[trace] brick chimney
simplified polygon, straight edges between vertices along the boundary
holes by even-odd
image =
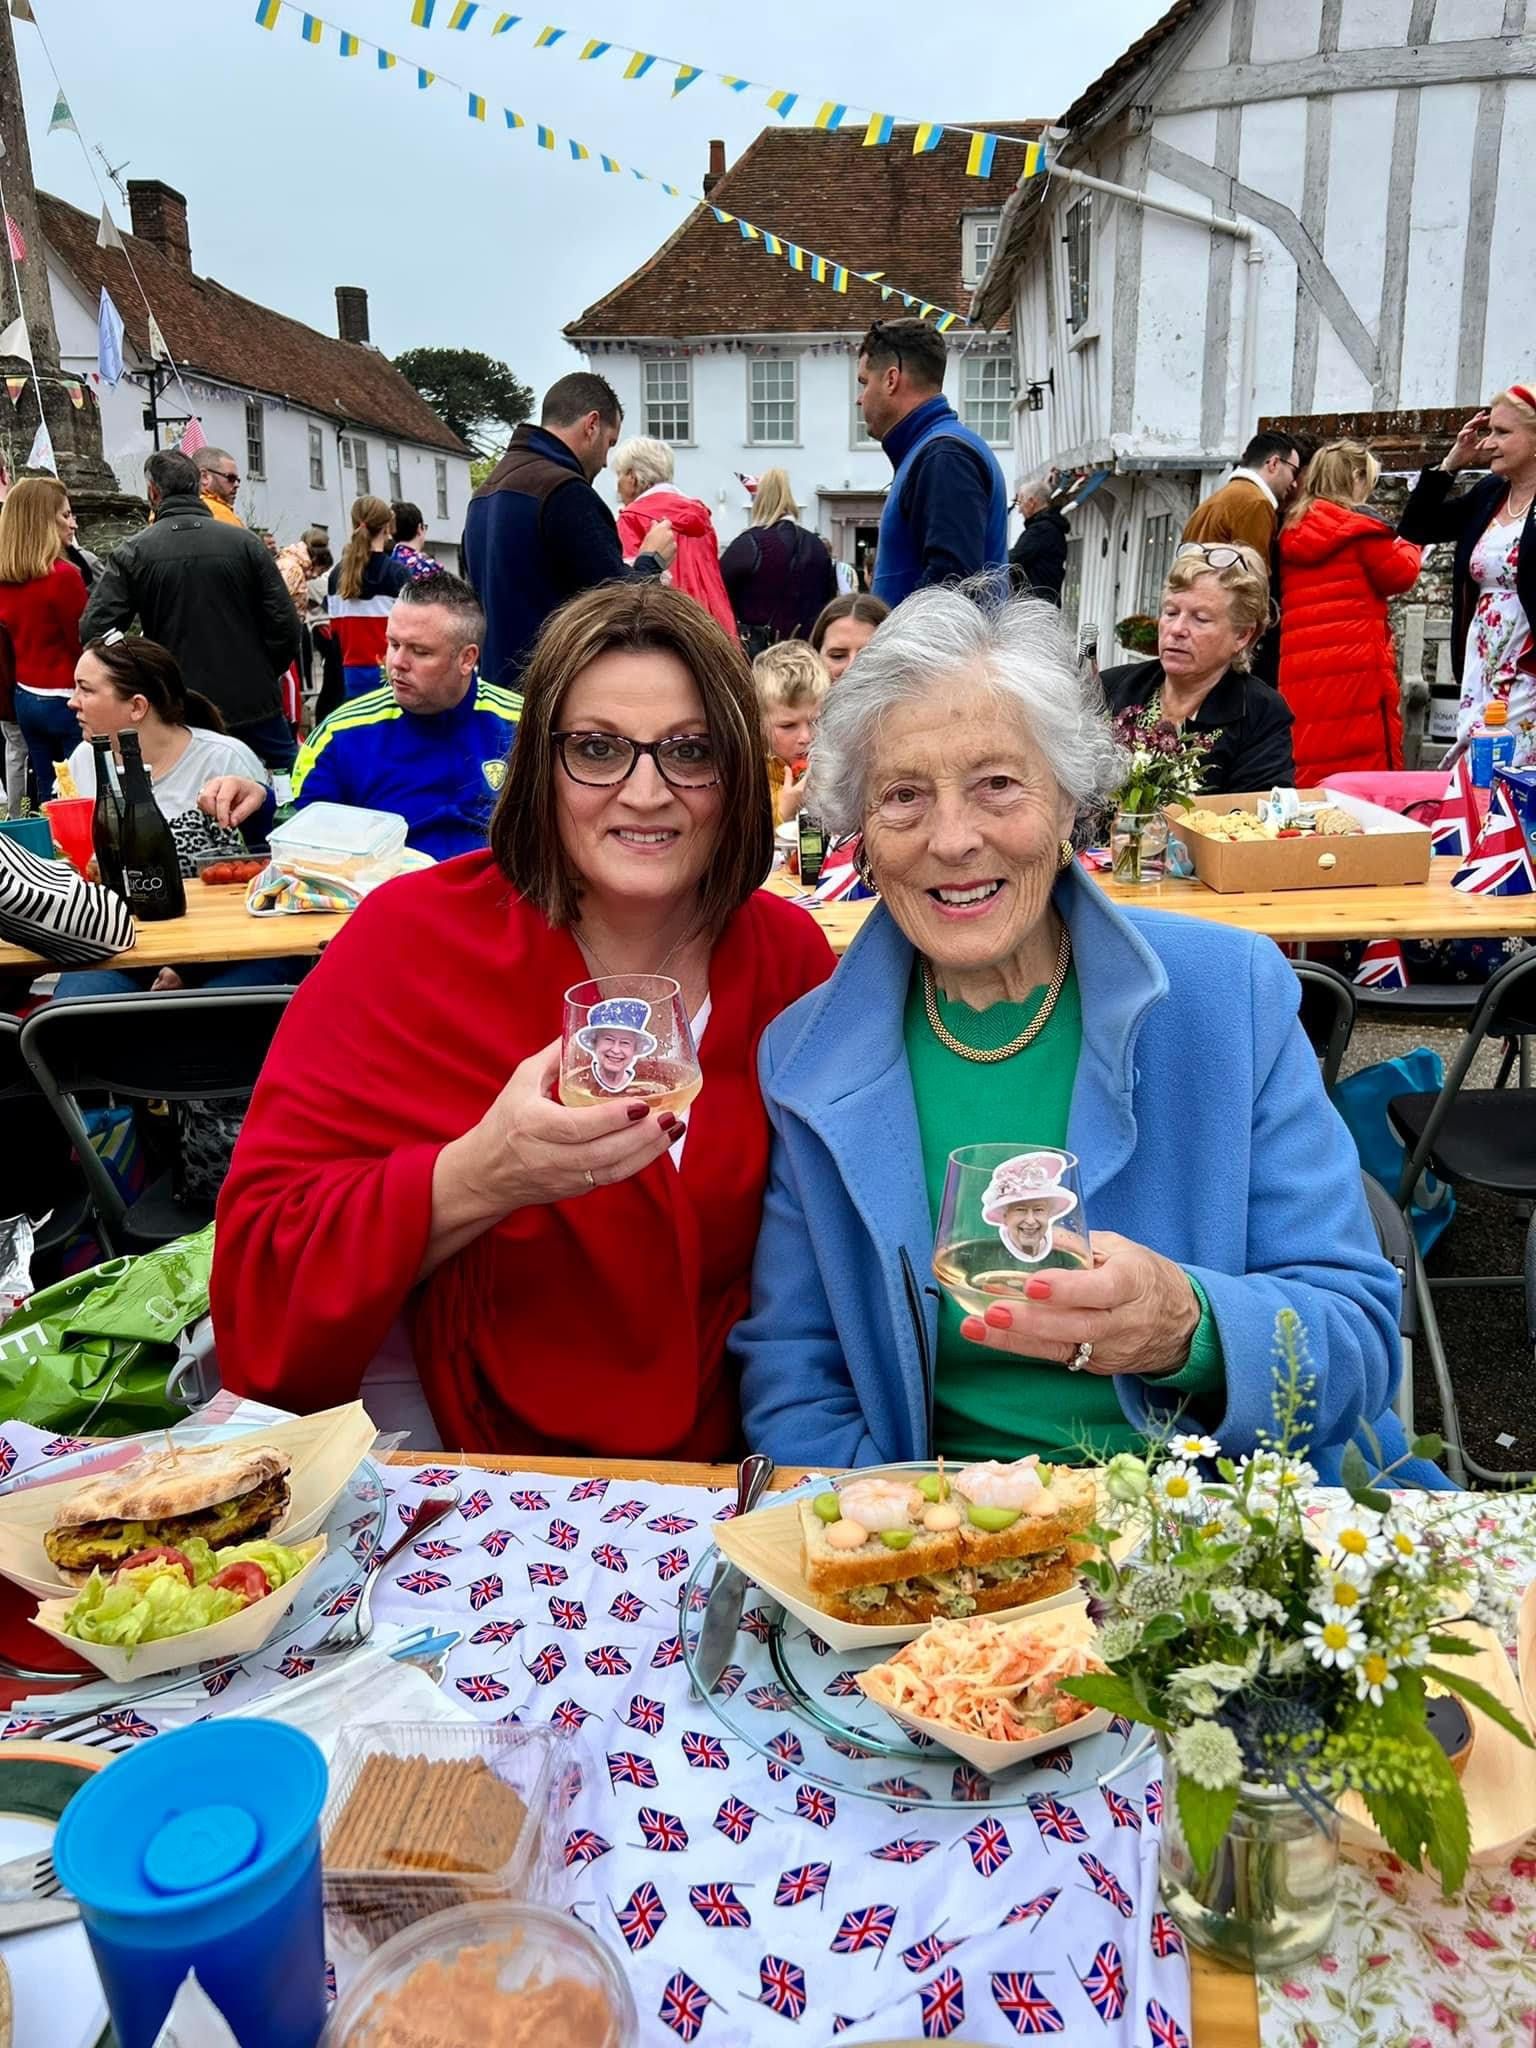
[[[370,341],[368,298],[366,288],[343,285],[335,288],[338,330],[341,340],[367,345]]]
[[[129,180],[127,186],[132,229],[135,236],[151,244],[165,257],[187,272],[191,269],[186,197],[160,180]]]
[[[710,141],[708,170],[702,182],[703,193],[707,197],[725,174],[726,168],[725,144],[723,140],[716,139]]]

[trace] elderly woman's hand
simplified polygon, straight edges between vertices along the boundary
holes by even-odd
[[[1069,1363],[1085,1341],[1094,1348],[1084,1369],[1104,1376],[1125,1372],[1154,1375],[1175,1371],[1184,1364],[1202,1312],[1192,1284],[1183,1268],[1117,1233],[1092,1233],[1093,1269],[1052,1269],[1035,1274],[1027,1285],[1028,1300],[990,1305],[984,1316],[966,1316],[960,1331],[968,1340],[1017,1356]]]

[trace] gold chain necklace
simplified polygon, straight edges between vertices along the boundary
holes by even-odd
[[[981,1050],[965,1045],[949,1031],[939,1014],[936,981],[931,964],[925,959],[923,963],[923,985],[927,1020],[934,1035],[948,1050],[969,1061],[991,1065],[1009,1059],[1027,1047],[1043,1029],[1054,1009],[1069,970],[1071,954],[1070,934],[1064,924],[1055,969],[1040,1007],[1025,1030],[1004,1046],[990,1050]]]
[[[660,978],[664,970],[679,950],[698,934],[698,925],[691,922],[682,935],[668,951],[651,977],[642,975],[637,978]],[[590,942],[578,929],[575,933],[579,947],[600,971],[601,975],[611,978],[618,978],[602,959]]]

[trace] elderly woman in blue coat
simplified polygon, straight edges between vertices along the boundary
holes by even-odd
[[[1274,1321],[1282,1308],[1300,1315],[1315,1371],[1312,1454],[1324,1478],[1336,1478],[1342,1446],[1368,1421],[1392,1458],[1405,1448],[1390,1405],[1400,1367],[1397,1275],[1377,1249],[1351,1138],[1325,1096],[1298,1014],[1298,983],[1270,940],[1159,911],[1117,909],[1070,857],[1073,819],[1115,790],[1121,769],[1096,686],[1084,682],[1055,608],[1028,600],[982,606],[955,590],[919,592],[881,627],[826,704],[812,762],[812,808],[833,832],[864,832],[864,859],[882,899],[834,977],[769,1026],[759,1057],[774,1146],[749,1317],[735,1333],[747,1441],[783,1462],[851,1466],[928,1456],[1067,1459],[1132,1447],[1178,1410],[1238,1455],[1272,1422]],[[927,1279],[949,1153],[967,1144],[1076,1154],[1092,1267],[1022,1266],[1019,1289],[975,1316],[909,1278]],[[1402,1475],[1444,1484],[1432,1467],[1415,1464]]]

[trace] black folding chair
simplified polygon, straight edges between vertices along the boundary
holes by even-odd
[[[1418,1334],[1416,1271],[1418,1260],[1417,1247],[1410,1225],[1388,1191],[1370,1174],[1362,1172],[1362,1182],[1380,1250],[1398,1272],[1400,1288],[1398,1324],[1402,1348],[1402,1367],[1394,1409],[1410,1442],[1418,1432],[1414,1412],[1414,1342]]]
[[[73,1145],[20,1054],[21,1022],[12,1016],[0,1016],[0,1177],[0,1216],[29,1215],[34,1225],[34,1281],[58,1276],[49,1270],[52,1258],[80,1228],[90,1207],[89,1191]]]
[[[1390,1099],[1388,1117],[1405,1147],[1406,1158],[1396,1197],[1406,1218],[1418,1180],[1426,1169],[1450,1184],[1480,1187],[1518,1202],[1536,1201],[1536,1089],[1527,1086],[1468,1089],[1463,1083],[1480,1048],[1490,1036],[1517,1042],[1536,1032],[1536,950],[1508,959],[1483,987],[1463,1041],[1439,1091],[1407,1094]],[[1433,1300],[1433,1291],[1523,1285],[1525,1274],[1461,1276],[1429,1280],[1420,1261],[1415,1272],[1421,1325],[1442,1400],[1448,1469],[1455,1478],[1460,1467],[1480,1478],[1503,1483],[1536,1479],[1536,1473],[1513,1474],[1482,1466],[1465,1455],[1458,1411]]]
[[[142,1103],[203,1101],[238,1109],[248,1100],[293,990],[273,987],[91,997],[51,1002],[30,1016],[21,1029],[21,1055],[80,1159],[102,1235],[114,1253],[143,1251],[204,1227],[213,1217],[213,1201],[179,1198],[177,1169],[163,1172],[130,1207],[125,1202],[86,1133],[81,1099]],[[171,1140],[180,1145],[171,1119]]]
[[[1324,1086],[1332,1093],[1355,1025],[1358,991],[1342,973],[1326,964],[1297,959],[1291,963],[1301,986],[1300,1022],[1319,1060]]]

